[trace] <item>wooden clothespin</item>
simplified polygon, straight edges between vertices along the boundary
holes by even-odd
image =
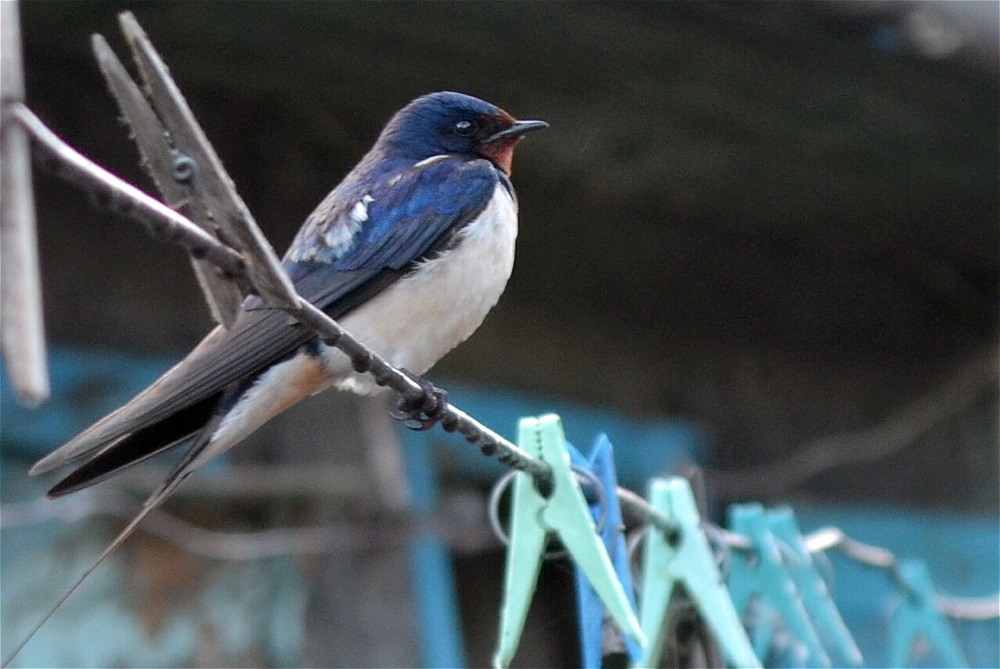
[[[28,131],[7,114],[10,108],[24,102],[25,94],[21,47],[19,2],[10,1],[0,3],[0,29],[2,33],[0,67],[3,80],[0,143],[0,162],[2,166],[0,185],[0,296],[0,342],[6,373],[19,400],[28,406],[36,406],[50,398],[50,383],[46,351],[34,199],[32,187],[31,156]]]
[[[252,286],[238,286],[221,274],[209,263],[192,258],[196,274],[215,319],[226,326],[232,323],[240,309],[244,293],[254,290],[275,307],[295,306],[295,292],[275,253],[261,232],[245,204],[236,191],[232,181],[155,49],[131,12],[123,12],[119,17],[121,29],[131,49],[145,94],[137,86],[102,36],[94,35],[92,46],[102,72],[139,145],[146,167],[167,203],[187,214],[205,230],[242,254]]]

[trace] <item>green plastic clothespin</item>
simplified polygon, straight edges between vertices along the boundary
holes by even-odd
[[[719,643],[724,657],[730,665],[738,667],[761,667],[725,587],[713,553],[700,527],[700,519],[693,493],[687,481],[681,478],[653,479],[650,485],[649,501],[653,507],[674,519],[678,525],[676,531],[667,533],[650,528],[645,547],[640,612],[642,627],[650,641],[637,667],[657,667],[662,656],[667,636],[667,613],[671,596],[678,585],[683,587]]]
[[[936,604],[936,594],[925,563],[917,559],[900,561],[898,572],[905,588],[904,598],[892,616],[890,666],[903,667],[908,666],[914,642],[919,638],[924,638],[937,653],[944,666],[957,668],[970,666],[954,632]]]
[[[791,508],[783,506],[766,511],[767,522],[772,534],[788,548],[793,558],[789,566],[789,571],[808,614],[823,642],[835,651],[839,665],[860,667],[863,663],[862,654],[841,616],[822,578],[816,569],[812,557],[805,544]]]
[[[797,654],[809,667],[831,667],[831,662],[821,643],[790,574],[784,565],[779,546],[769,527],[763,506],[757,503],[732,505],[728,512],[730,529],[750,539],[753,547],[747,552],[734,552],[728,576],[729,590],[737,610],[745,614],[754,600],[760,614],[758,623],[762,629],[754,629],[755,648],[762,658],[766,655],[776,632],[774,612],[778,614],[799,646]]]
[[[559,417],[551,413],[537,418],[524,418],[519,422],[519,447],[541,459],[551,467],[551,479],[544,495],[530,475],[518,471],[513,484],[510,536],[505,573],[504,599],[502,603],[498,646],[493,658],[494,667],[507,667],[513,658],[526,620],[531,598],[536,586],[547,534],[555,533],[596,591],[614,619],[626,634],[643,647],[646,640],[592,519],[589,507],[572,470]]]

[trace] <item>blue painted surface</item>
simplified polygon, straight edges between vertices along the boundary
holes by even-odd
[[[887,508],[872,509],[843,507],[796,507],[796,515],[803,532],[808,533],[825,526],[838,526],[856,540],[890,549],[900,559],[921,557],[927,564],[931,578],[939,592],[955,596],[970,597],[995,596],[1000,590],[1000,528],[996,518],[970,516],[966,514],[918,512]],[[833,598],[864,656],[866,667],[889,667],[890,613],[902,597],[885,571],[860,564],[835,551],[829,553],[834,579],[831,590]],[[951,622],[972,667],[1000,667],[1000,620],[982,622]],[[911,659],[910,667],[940,667],[940,657],[932,653]]]
[[[142,357],[90,350],[85,351],[54,346],[48,352],[51,381],[51,400],[33,410],[19,404],[0,363],[0,427],[4,452],[25,454],[33,458],[52,450],[106,414],[127,402],[178,361],[180,357]]]
[[[414,602],[421,649],[421,659],[424,667],[465,667],[465,655],[461,635],[461,628],[454,573],[449,550],[445,543],[430,533],[416,537],[411,543],[409,550],[410,554],[411,580],[414,591]],[[407,479],[410,486],[411,508],[417,516],[430,516],[438,502],[438,491],[436,475],[428,444],[418,442],[404,449]]]

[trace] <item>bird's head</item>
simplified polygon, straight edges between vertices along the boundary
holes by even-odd
[[[384,150],[419,160],[441,154],[465,154],[476,155],[489,159],[509,176],[514,147],[525,134],[548,126],[544,121],[519,121],[502,109],[474,97],[454,92],[440,92],[426,95],[411,102],[394,116],[383,131],[379,143]]]

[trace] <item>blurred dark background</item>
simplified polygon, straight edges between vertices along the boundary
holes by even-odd
[[[156,43],[266,234],[282,252],[305,216],[365,151],[392,112],[420,93],[448,88],[481,96],[522,117],[547,119],[552,127],[521,146],[513,174],[522,209],[517,263],[508,291],[480,332],[437,366],[436,376],[567,397],[641,416],[676,416],[705,424],[716,438],[715,465],[729,471],[778,460],[812,440],[873,427],[925,399],[936,405],[941,387],[957,378],[964,395],[894,456],[809,477],[794,489],[826,497],[996,510],[997,501],[996,358],[998,315],[998,100],[995,3],[223,3],[43,2],[22,6],[29,102],[56,131],[92,158],[152,192],[89,52],[89,34],[100,31],[121,49],[114,15],[131,7]],[[141,229],[96,213],[64,185],[39,177],[40,231],[48,328],[53,342],[150,352],[182,353],[202,336],[211,323],[184,258],[174,249],[145,242]],[[750,486],[759,497],[769,494],[765,476]]]
[[[22,2],[28,104],[63,138],[119,175],[153,193],[90,53],[89,35],[99,31],[124,55],[114,16],[132,9],[163,56],[265,233],[281,253],[309,211],[369,147],[388,116],[418,94],[445,88],[475,94],[523,118],[545,118],[552,128],[523,142],[513,167],[522,216],[515,272],[501,302],[478,333],[438,365],[431,377],[557,397],[643,419],[680,418],[701,426],[712,439],[708,487],[720,501],[786,498],[998,514],[997,340],[1000,297],[1000,106],[996,2],[331,3],[138,2]],[[40,174],[36,179],[47,330],[54,344],[179,357],[212,326],[185,257],[174,248],[148,242],[140,227],[109,218],[68,187]]]

